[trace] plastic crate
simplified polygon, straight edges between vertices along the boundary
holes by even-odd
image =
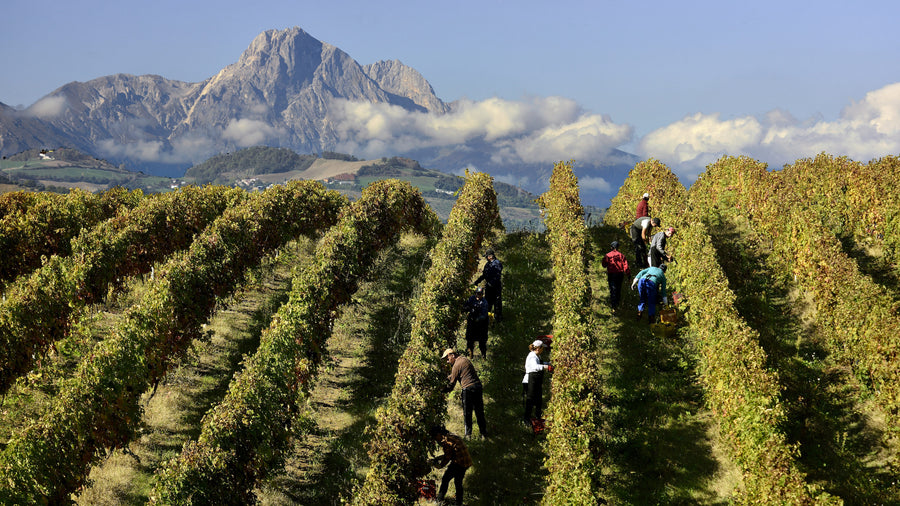
[[[416,483],[419,498],[430,499],[435,499],[437,490],[435,480],[425,480],[419,479]]]
[[[545,419],[533,418],[531,420],[532,429],[534,436],[545,432],[549,429],[549,425]]]
[[[660,323],[673,325],[677,323],[677,313],[676,309],[672,308],[665,308],[660,311],[659,316]]]

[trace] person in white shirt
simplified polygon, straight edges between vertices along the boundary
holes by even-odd
[[[544,362],[539,358],[545,346],[541,340],[535,340],[529,347],[530,352],[526,358],[525,367],[525,375],[523,379],[523,393],[525,408],[523,419],[524,423],[530,426],[533,412],[536,418],[540,419],[542,416],[542,384],[544,375],[544,371],[552,371],[552,367],[549,362]]]

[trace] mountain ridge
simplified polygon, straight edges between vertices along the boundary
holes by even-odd
[[[287,147],[299,153],[317,153],[336,150],[346,132],[334,117],[336,104],[369,104],[373,107],[396,107],[411,114],[442,115],[451,112],[454,106],[439,99],[428,81],[419,72],[396,59],[361,65],[336,46],[317,40],[299,27],[267,30],[256,36],[238,59],[199,83],[171,80],[155,74],[135,75],[121,73],[65,84],[22,111],[6,106],[0,108],[0,154],[7,156],[27,149],[69,147],[151,174],[179,177],[190,167],[218,154],[253,146]],[[516,184],[516,172],[525,174],[519,180],[533,194],[544,190],[552,164],[495,162],[495,147],[466,138],[456,145],[432,149],[411,147],[389,154],[410,157],[442,172],[459,174],[465,167],[473,167]],[[628,153],[617,152],[625,162],[612,172],[609,167],[593,162],[576,164],[577,175],[607,181],[604,195],[595,196],[591,187],[585,193],[593,199],[608,199],[637,159]],[[344,121],[366,121],[352,117]]]

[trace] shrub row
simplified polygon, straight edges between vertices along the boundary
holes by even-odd
[[[689,205],[685,189],[675,178],[664,174],[668,169],[661,163],[640,165],[628,176],[638,181],[625,183],[634,193],[628,196],[627,202],[637,202],[644,181],[652,179],[668,182],[660,198],[653,198],[656,207],[674,213],[665,215],[668,224],[675,226],[679,232],[671,242],[672,250],[678,260],[667,272],[667,278],[676,281],[691,305],[684,315],[690,327],[691,348],[699,366],[699,376],[704,388],[705,401],[715,416],[729,455],[742,471],[743,483],[735,498],[739,503],[770,504],[833,504],[834,499],[806,483],[795,462],[798,455],[797,445],[789,444],[781,428],[786,416],[777,373],[766,368],[766,355],[759,343],[759,336],[740,316],[734,306],[735,297],[714,254],[714,245],[702,221],[703,213],[710,210],[707,202],[691,200]],[[705,184],[710,176],[704,174],[700,178]],[[691,197],[697,190],[691,188]]]
[[[466,182],[443,230],[442,238],[432,252],[432,264],[426,276],[421,296],[416,302],[410,340],[400,360],[393,389],[386,405],[378,408],[376,415],[377,426],[367,429],[372,438],[369,444],[370,468],[364,483],[354,499],[356,504],[409,504],[415,501],[417,492],[414,480],[430,471],[427,461],[429,450],[436,446],[428,436],[429,427],[443,423],[447,408],[443,387],[446,382],[446,370],[440,357],[442,349],[455,343],[457,330],[461,323],[460,301],[465,298],[478,265],[479,251],[485,236],[495,228],[502,228],[491,177],[483,173],[467,175]]]
[[[129,192],[121,188],[114,188],[99,194],[92,194],[75,188],[65,195],[46,192],[37,193],[20,191],[0,195],[0,253],[0,286],[40,266],[44,258],[55,254],[65,256],[71,252],[70,241],[80,233],[83,228],[90,228],[99,222],[115,216],[117,212],[137,205],[144,196],[140,190]]]
[[[16,378],[30,370],[39,356],[54,342],[62,338],[68,330],[72,313],[85,305],[102,299],[116,278],[148,272],[154,262],[162,260],[175,251],[186,248],[197,235],[232,203],[243,198],[244,192],[224,187],[187,187],[179,191],[146,198],[137,206],[82,233],[72,241],[72,254],[66,256],[54,255],[45,264],[28,275],[19,277],[7,290],[5,299],[0,305],[0,394],[6,392]]]
[[[728,158],[716,162],[707,171],[717,179],[731,181],[735,188],[736,205],[740,206],[760,235],[770,238],[770,260],[812,299],[815,309],[815,324],[822,332],[824,346],[841,363],[851,368],[885,412],[890,430],[896,432],[900,415],[900,372],[895,364],[900,352],[900,320],[896,303],[885,289],[860,272],[856,262],[845,254],[838,238],[818,220],[816,214],[805,207],[803,195],[798,195],[781,173],[767,173],[764,164],[745,158]]]
[[[742,470],[744,486],[737,500],[742,503],[777,504],[835,504],[839,502],[806,483],[796,464],[798,450],[795,444],[789,444],[781,428],[786,416],[777,373],[766,369],[766,354],[760,345],[758,333],[750,328],[734,308],[734,293],[728,288],[728,281],[712,253],[714,247],[706,228],[696,216],[685,216],[686,222],[679,227],[678,255],[679,261],[669,272],[677,281],[690,302],[690,310],[685,315],[690,325],[706,399],[721,428],[731,456]]]
[[[544,504],[575,504],[594,505],[605,495],[607,482],[602,471],[609,466],[609,447],[602,420],[603,403],[606,396],[599,368],[600,360],[595,351],[600,349],[599,340],[610,336],[600,336],[592,311],[592,295],[588,275],[587,234],[577,181],[570,162],[558,162],[551,175],[549,191],[538,198],[547,229],[553,263],[554,282],[553,297],[553,358],[554,370],[551,383],[551,399],[547,412],[551,426],[545,446],[547,454],[545,464],[548,470],[548,483],[543,499]]]
[[[382,249],[395,243],[404,229],[426,234],[437,233],[438,218],[423,200],[419,191],[406,182],[383,180],[367,186],[359,200],[346,209],[337,225],[330,229],[317,248],[315,262],[295,278],[289,299],[263,333],[258,351],[245,362],[244,370],[234,378],[224,399],[204,417],[199,439],[186,445],[178,458],[167,463],[157,474],[157,481],[151,501],[158,504],[223,504],[236,502],[249,504],[255,502],[253,490],[259,481],[281,466],[291,438],[301,432],[293,422],[317,372],[337,309],[348,301]]]
[[[177,254],[167,262],[140,301],[128,310],[114,336],[98,344],[80,364],[73,378],[62,386],[58,395],[38,418],[16,433],[0,456],[0,504],[67,503],[72,491],[85,482],[89,466],[109,449],[123,446],[133,438],[141,415],[140,396],[160,380],[193,340],[202,334],[202,327],[215,307],[217,298],[229,295],[243,279],[246,269],[258,263],[262,257],[300,234],[311,235],[335,223],[339,211],[347,199],[317,183],[302,181],[272,188],[227,211],[199,235],[188,250]]]
[[[896,190],[897,179],[900,174],[900,157],[888,156],[865,164],[842,157],[835,157],[822,153],[811,159],[801,159],[784,167],[780,174],[785,186],[790,186],[800,205],[814,213],[820,223],[837,236],[852,238],[859,243],[863,242],[883,246],[884,256],[892,264],[900,263],[900,195]]]
[[[612,199],[609,208],[604,216],[604,221],[607,225],[620,227],[624,225],[626,233],[636,219],[635,215],[636,207],[645,192],[651,195],[649,202],[652,217],[660,217],[663,227],[671,225],[670,221],[684,212],[683,204],[687,193],[684,187],[666,165],[655,159],[651,159],[637,163],[630,172],[616,196]]]
[[[669,272],[678,279],[679,286],[689,298],[690,308],[686,315],[692,334],[707,402],[722,427],[721,434],[727,443],[732,457],[742,470],[745,485],[737,499],[742,503],[781,504],[841,504],[839,500],[806,483],[796,464],[799,454],[797,446],[788,442],[782,430],[786,417],[778,374],[766,368],[767,357],[759,342],[759,334],[746,324],[735,308],[735,294],[728,288],[728,281],[714,255],[715,247],[704,223],[704,213],[715,214],[715,210],[698,201],[692,206],[693,211],[682,217],[677,248],[679,262]],[[692,187],[690,195],[693,200],[699,191]]]

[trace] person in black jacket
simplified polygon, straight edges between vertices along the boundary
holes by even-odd
[[[487,261],[483,268],[482,275],[474,281],[475,286],[483,280],[486,282],[485,287],[485,299],[487,300],[489,311],[493,312],[495,320],[498,323],[502,321],[502,282],[501,278],[502,268],[502,263],[496,258],[492,249],[488,249],[485,253]]]
[[[467,355],[474,358],[474,343],[478,343],[482,358],[486,358],[486,344],[488,336],[489,316],[489,307],[484,295],[484,289],[481,287],[477,287],[474,294],[467,300],[464,306],[467,314],[467,322],[466,331]]]

